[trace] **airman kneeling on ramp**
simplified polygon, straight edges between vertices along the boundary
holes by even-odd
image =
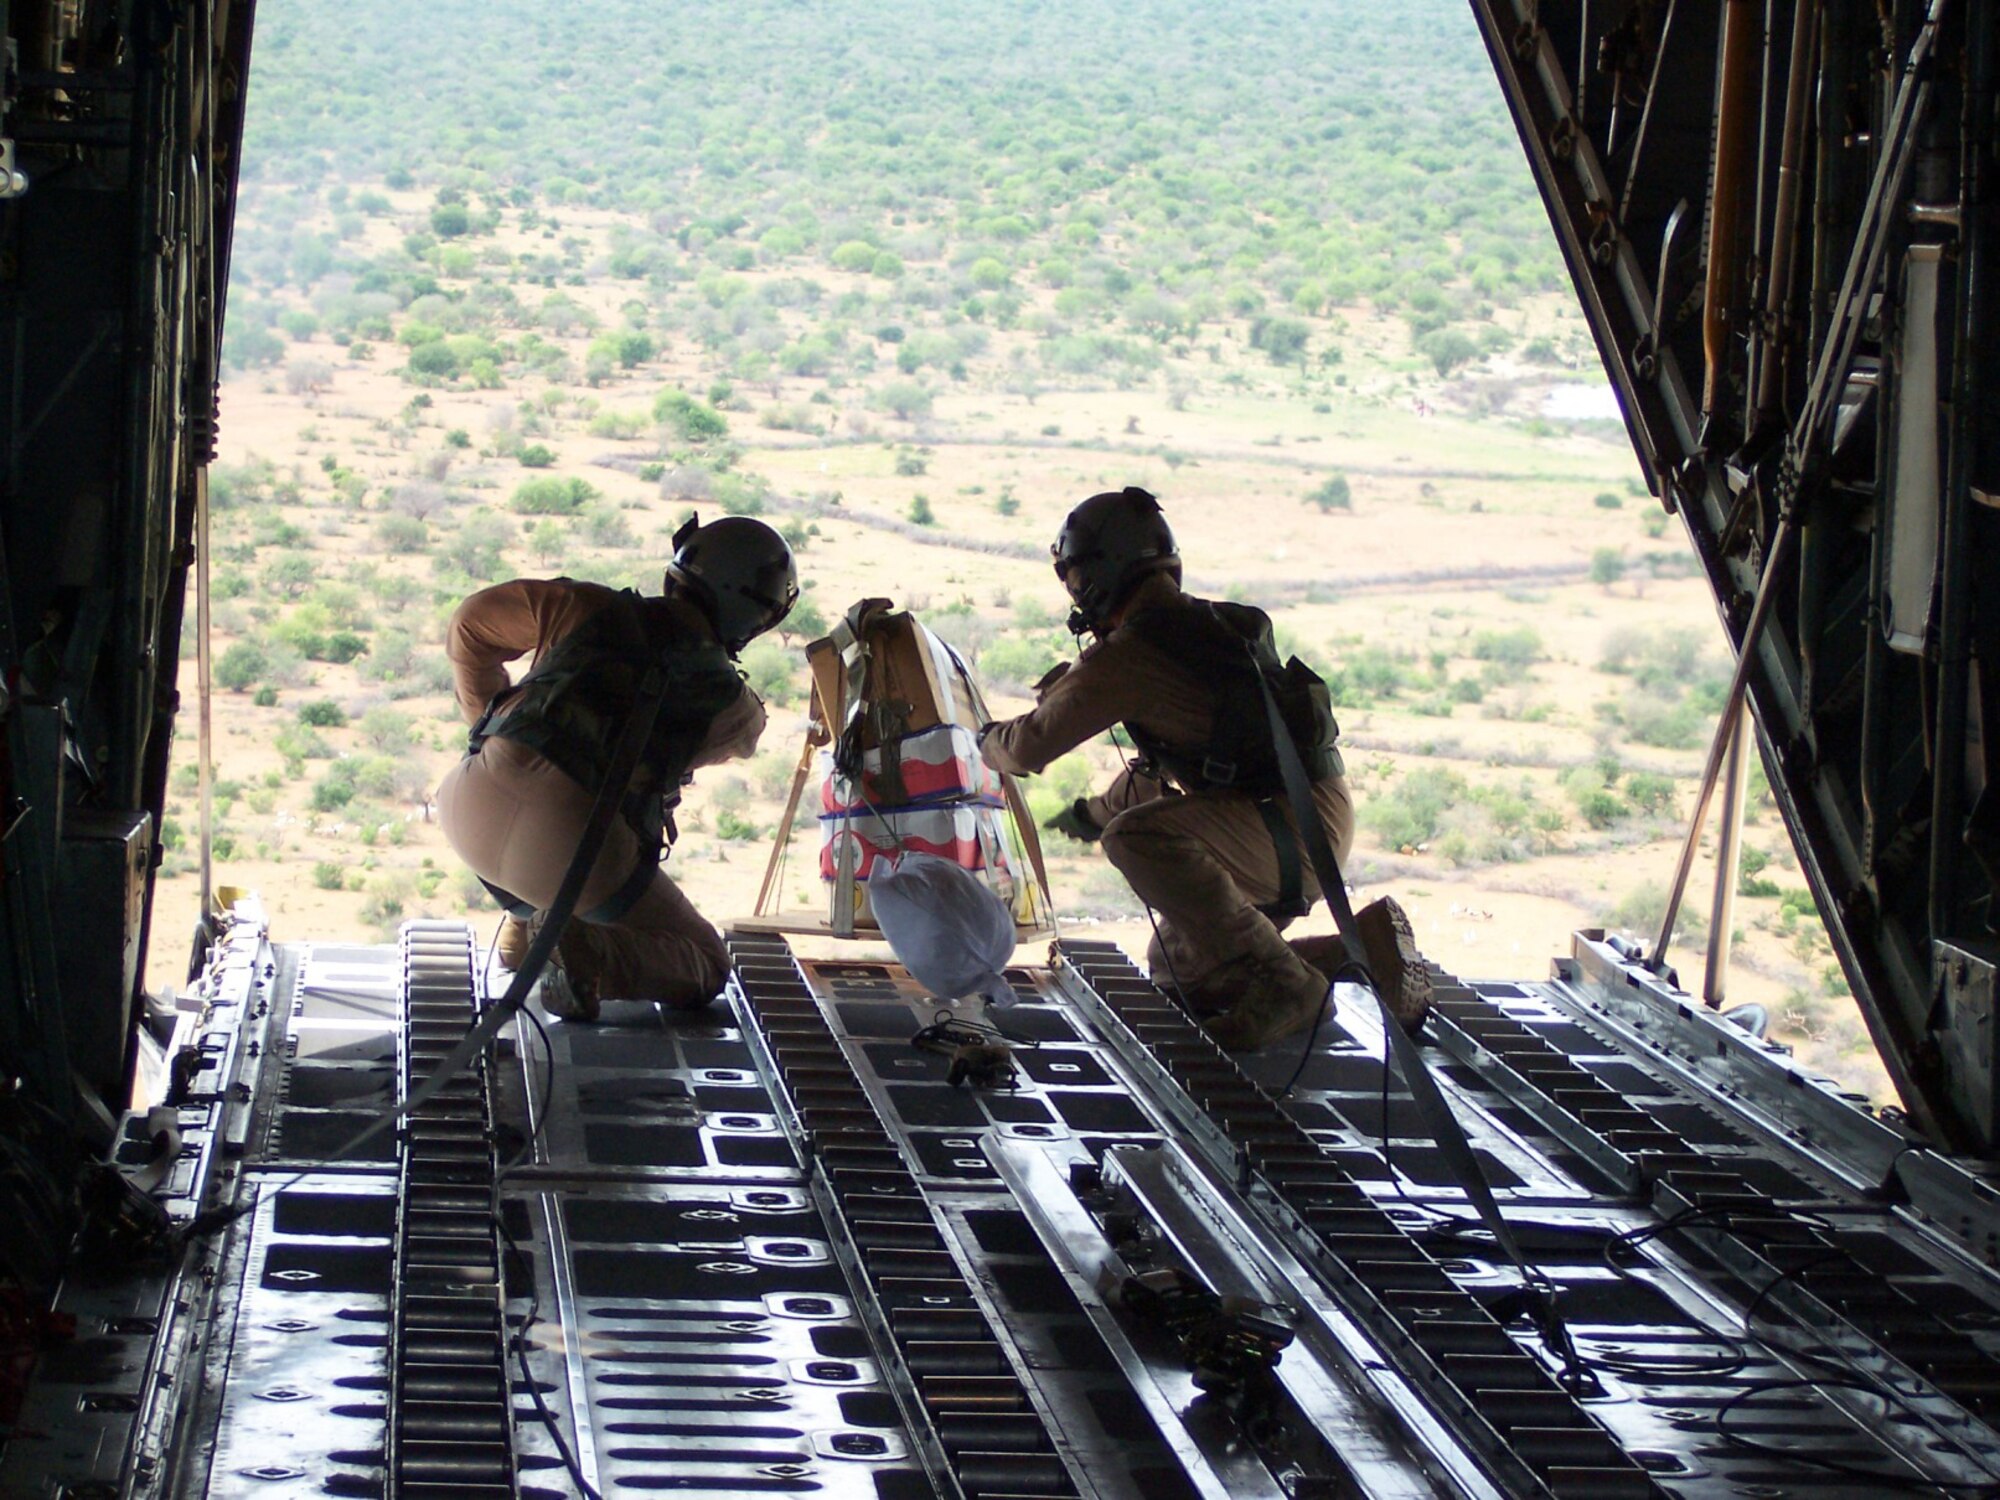
[[[1009,774],[1033,773],[1115,725],[1123,724],[1138,756],[1101,795],[1079,800],[1049,824],[1081,840],[1096,841],[1158,920],[1148,957],[1155,982],[1175,991],[1221,1045],[1234,1049],[1258,1049],[1314,1027],[1348,955],[1338,937],[1285,941],[1280,930],[1321,895],[1289,809],[1264,692],[1268,684],[1310,781],[1312,801],[1336,858],[1344,860],[1353,839],[1354,815],[1325,684],[1300,662],[1279,663],[1269,616],[1252,606],[1203,600],[1181,591],[1181,559],[1157,499],[1140,488],[1093,495],[1070,513],[1052,550],[1056,571],[1074,603],[1070,629],[1096,638],[1075,661],[1043,678],[1032,712],[985,727],[980,742],[987,763]],[[1395,1019],[1414,1032],[1428,1011],[1431,984],[1401,906],[1385,897],[1357,914],[1384,999]]]
[[[440,784],[438,822],[452,846],[511,912],[497,946],[503,963],[518,968],[540,916],[553,904],[646,675],[657,666],[665,675],[657,719],[540,989],[544,1008],[565,1019],[595,1020],[601,997],[652,1000],[679,1007],[704,1006],[719,992],[730,965],[722,939],[659,865],[682,785],[696,768],[752,754],[765,723],[765,710],[734,662],[749,641],[783,621],[799,595],[796,566],[786,540],[760,520],[732,517],[680,530],[659,598],[568,579],[510,581],[481,590],[460,603],[445,641],[460,709],[473,726],[467,755]],[[505,664],[532,652],[531,667],[512,683]]]

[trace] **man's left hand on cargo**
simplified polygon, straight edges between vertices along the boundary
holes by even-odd
[[[1090,817],[1086,799],[1080,798],[1045,821],[1044,827],[1086,843],[1096,843],[1104,830]]]

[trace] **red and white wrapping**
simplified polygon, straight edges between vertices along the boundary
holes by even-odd
[[[976,734],[960,725],[947,723],[901,738],[888,750],[864,750],[860,785],[834,771],[831,753],[821,754],[822,812],[843,812],[884,805],[933,804],[961,799],[999,805],[1004,795],[1000,776],[980,758]],[[881,782],[885,756],[897,766],[901,787],[885,791]]]
[[[1026,888],[1018,873],[1024,866],[1004,807],[977,804],[959,804],[880,814],[870,811],[824,815],[821,820],[820,874],[838,901],[838,877],[844,845],[851,854],[856,924],[874,925],[866,894],[866,884],[878,866],[893,863],[901,852],[919,852],[947,859],[978,876],[1013,911]]]

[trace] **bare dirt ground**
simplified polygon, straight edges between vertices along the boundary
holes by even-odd
[[[1596,374],[1486,366],[1446,382],[1411,356],[1402,327],[1348,312],[1339,387],[1269,366],[1233,330],[1215,354],[1190,349],[1132,388],[1020,389],[1004,375],[1027,334],[1000,334],[969,382],[943,385],[929,416],[907,422],[868,408],[866,384],[790,377],[738,388],[724,408],[745,471],[769,480],[768,520],[797,525],[809,597],[827,620],[864,595],[886,595],[988,640],[1045,636],[1065,606],[1045,551],[1066,509],[1092,490],[1138,483],[1163,496],[1196,589],[1267,604],[1286,639],[1332,665],[1386,661],[1397,685],[1341,712],[1350,772],[1363,808],[1434,772],[1517,796],[1536,813],[1503,856],[1490,841],[1399,843],[1365,820],[1354,872],[1360,900],[1391,891],[1408,905],[1429,955],[1468,977],[1542,977],[1576,928],[1647,916],[1646,890],[1666,883],[1712,717],[1675,749],[1643,744],[1617,722],[1635,680],[1606,666],[1607,645],[1689,630],[1718,641],[1708,591],[1686,569],[1680,528],[1641,493],[1623,435],[1531,418],[1551,382],[1592,383]],[[290,362],[325,367],[311,391],[272,368],[232,377],[223,389],[223,467],[268,462],[274,482],[216,517],[216,652],[242,640],[282,650],[303,609],[369,638],[369,653],[347,664],[289,657],[244,691],[217,690],[218,881],[262,892],[280,941],[381,936],[417,913],[495,915],[430,822],[426,795],[463,746],[437,642],[466,579],[435,560],[482,510],[510,528],[495,578],[522,574],[654,579],[683,506],[639,470],[667,460],[657,439],[591,436],[593,416],[649,409],[664,388],[704,393],[717,373],[685,338],[597,385],[503,366],[498,389],[409,383],[402,349],[380,342],[366,358],[316,335],[293,345]],[[1807,1061],[1881,1100],[1888,1085],[1832,963],[1776,814],[1754,800],[1749,840],[1775,893],[1740,901],[1730,1000],[1766,1003]],[[669,867],[718,923],[751,909],[805,727],[802,670],[770,678],[771,723],[756,759],[702,776]],[[179,983],[196,906],[192,715],[184,717],[170,812],[180,836],[159,887],[150,980]],[[585,479],[617,508],[630,542],[564,519],[557,542],[507,504],[527,471],[510,454],[508,435],[530,433],[555,454],[546,474]],[[1101,858],[1070,844],[1050,850],[1064,925],[1143,949],[1144,918]],[[1593,828],[1571,786],[1608,756],[1616,774],[1668,777],[1665,797]],[[419,482],[446,492],[421,544],[387,542],[381,523]],[[780,892],[794,909],[820,906],[815,832],[793,839]],[[592,273],[562,290],[612,326],[631,287]],[[1323,511],[1305,497],[1336,471],[1350,480],[1352,509]],[[1495,668],[1485,641],[1511,631],[1533,638],[1529,659]],[[567,213],[563,234],[601,240],[610,218]],[[1555,301],[1515,319],[1577,334]],[[301,708],[331,702],[346,723],[301,727]],[[802,411],[820,432],[768,426],[770,414]],[[341,764],[375,783],[340,801]],[[1690,901],[1705,910],[1713,871],[1703,863]],[[502,231],[497,251],[522,251],[538,237]],[[1027,706],[996,681],[995,712]],[[1691,988],[1700,982],[1696,947],[1679,964]],[[1116,755],[1100,745],[1087,756],[1101,775]],[[307,575],[282,573],[285,557],[310,559]],[[908,524],[920,496],[935,523]],[[191,635],[182,692],[192,702]]]

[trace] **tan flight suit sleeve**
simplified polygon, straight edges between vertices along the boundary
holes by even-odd
[[[727,760],[748,758],[754,751],[767,721],[766,711],[760,698],[745,681],[736,700],[720,712],[712,722],[706,738],[691,762],[691,769],[713,765]]]
[[[1014,719],[994,723],[981,733],[982,758],[994,769],[1011,774],[1035,774],[1066,753],[1143,710],[1150,673],[1136,670],[1143,652],[1136,641],[1117,632],[1086,649],[1072,669],[1045,683],[1034,709]]]
[[[532,653],[536,656],[607,602],[613,593],[602,586],[565,579],[518,579],[488,587],[467,597],[454,612],[445,631],[445,651],[453,670],[455,696],[466,723],[476,722],[493,696],[512,683],[505,664]]]

